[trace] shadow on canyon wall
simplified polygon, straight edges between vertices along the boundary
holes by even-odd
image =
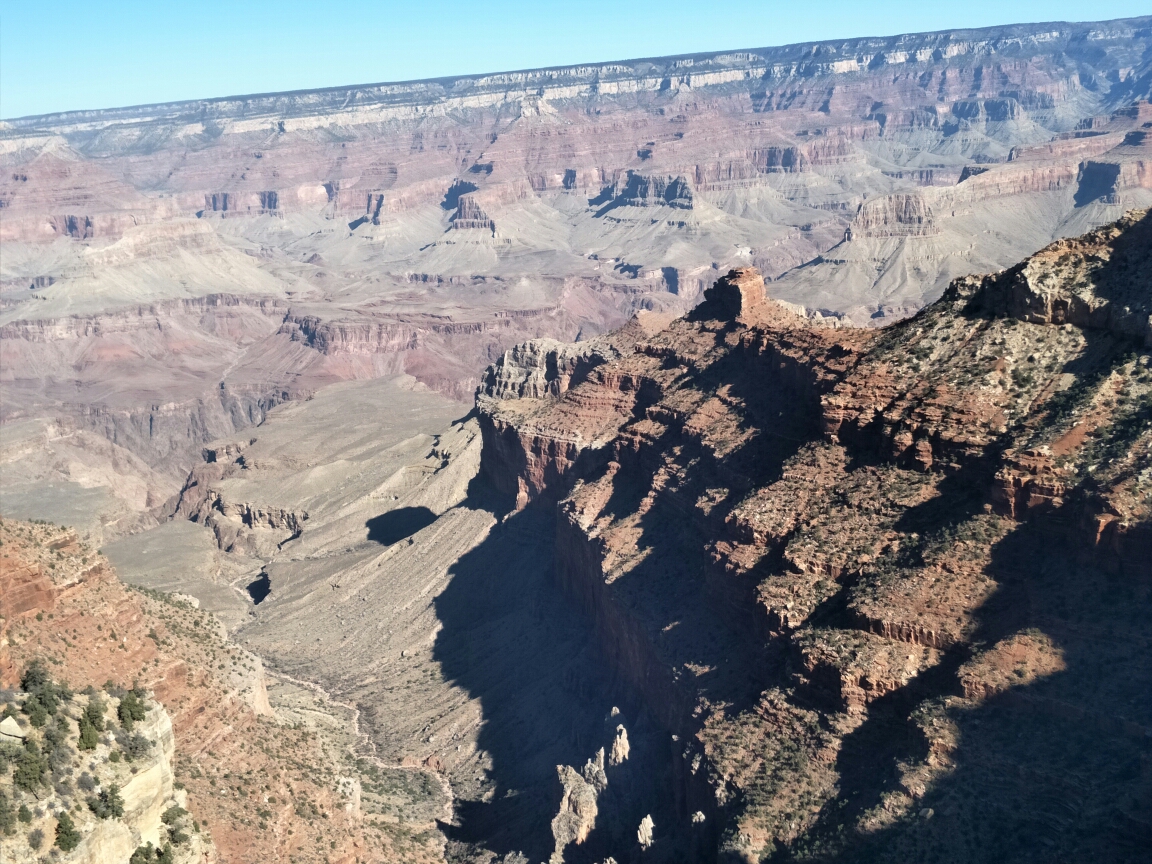
[[[1062,655],[1066,669],[988,698],[976,707],[945,707],[945,699],[961,693],[956,671],[969,655],[964,648],[953,649],[940,664],[897,691],[871,704],[867,720],[846,738],[838,758],[841,794],[826,806],[815,829],[793,849],[780,851],[775,860],[846,862],[1084,862],[1147,862],[1152,838],[1152,664],[1147,660],[1152,637],[1152,594],[1147,580],[1105,567],[1078,548],[1067,524],[1051,519],[1039,519],[1021,525],[997,543],[988,572],[1000,585],[981,610],[973,644],[993,645],[1018,633],[1049,640]],[[847,833],[840,826],[866,812],[883,810],[885,793],[899,789],[899,762],[933,758],[915,715],[926,707],[947,715],[959,727],[959,743],[950,756],[955,766],[918,798],[909,815],[870,835]]]
[[[1147,562],[1127,560],[1093,545],[1085,524],[1077,515],[1094,489],[1090,476],[1068,495],[1065,507],[1016,525],[995,544],[985,573],[999,585],[976,613],[976,626],[967,643],[950,650],[939,665],[870,705],[866,721],[846,737],[837,760],[840,794],[825,807],[815,828],[791,849],[780,849],[774,859],[837,862],[1052,862],[1148,862],[1152,842],[1152,583]],[[1061,655],[1065,668],[989,697],[974,707],[945,706],[948,697],[963,694],[957,672],[975,647],[987,648],[1020,635],[1047,642]],[[842,827],[862,814],[883,810],[885,794],[899,789],[899,762],[934,758],[915,716],[927,709],[954,720],[960,730],[957,747],[947,755],[954,767],[920,795],[909,815],[872,834],[856,834]],[[973,462],[939,484],[941,495],[904,513],[897,527],[930,538],[954,534],[986,502],[997,460]],[[1085,329],[1086,347],[1061,370],[1076,375],[1076,385],[1050,399],[1042,425],[1053,425],[1084,408],[1115,366],[1139,350],[1138,342],[1103,330]],[[1152,405],[1145,405],[1104,429],[1091,444],[1091,461],[1101,465],[1128,451],[1140,429],[1152,422]],[[1132,283],[1125,262],[1119,257],[1097,273],[1097,292],[1121,304]]]
[[[443,825],[455,857],[465,859],[484,848],[499,855],[520,851],[534,862],[547,860],[554,849],[550,825],[562,799],[556,766],[566,764],[580,770],[601,746],[610,750],[617,723],[626,725],[633,749],[629,761],[619,768],[609,770],[609,789],[601,798],[597,829],[585,843],[568,847],[564,860],[570,864],[599,861],[612,854],[623,864],[636,846],[636,827],[649,812],[661,827],[672,823],[669,739],[636,707],[627,703],[595,640],[591,623],[560,590],[554,575],[555,506],[533,506],[509,515],[510,503],[477,479],[464,506],[487,508],[501,519],[483,542],[453,565],[450,585],[434,602],[442,626],[433,652],[445,676],[481,701],[484,721],[477,746],[491,755],[494,794],[482,797],[459,787],[455,825]],[[620,716],[610,716],[613,706],[622,709]]]

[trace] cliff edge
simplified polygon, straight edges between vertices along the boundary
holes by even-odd
[[[1080,238],[1058,241],[1003,273],[955,280],[942,299],[901,323],[876,331],[824,328],[767,297],[757,273],[736,269],[715,284],[697,310],[657,333],[636,336],[565,391],[514,402],[480,393],[484,472],[525,506],[555,508],[557,578],[591,620],[604,656],[673,741],[674,821],[649,831],[645,854],[697,848],[699,860],[1043,861],[1140,860],[1152,834],[1152,784],[1145,766],[1152,727],[1152,679],[1142,654],[1150,636],[1152,556],[1152,214],[1135,211]],[[579,842],[625,850],[638,841],[601,820]]]

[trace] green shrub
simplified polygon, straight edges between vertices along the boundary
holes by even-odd
[[[50,682],[50,676],[48,671],[41,660],[37,658],[30,662],[23,673],[21,680],[21,687],[25,692],[33,693],[38,691]]]
[[[10,765],[18,761],[23,750],[21,745],[11,742],[0,743],[0,775],[5,775]]]
[[[0,834],[9,834],[14,833],[16,822],[16,814],[12,807],[7,794],[3,789],[0,789]]]
[[[117,743],[121,749],[124,758],[131,762],[146,755],[152,744],[150,740],[138,733],[130,735],[123,731],[119,731],[116,736]]]
[[[78,846],[81,838],[71,818],[66,812],[61,812],[58,817],[55,836],[55,845],[64,852],[70,852]]]
[[[127,691],[121,699],[117,712],[120,723],[124,730],[131,732],[135,723],[144,720],[148,709],[143,700],[144,693],[135,688],[133,690]]]
[[[90,796],[87,800],[88,807],[97,818],[104,820],[112,818],[121,818],[124,813],[124,803],[119,788],[116,784],[111,784],[94,796]]]
[[[182,817],[188,815],[188,811],[179,806],[173,806],[165,811],[161,816],[161,821],[166,825],[172,826]]]
[[[38,828],[31,830],[28,836],[28,842],[31,849],[35,850],[39,850],[44,841],[44,834],[42,830]]]
[[[88,703],[83,714],[83,718],[98,732],[104,731],[105,725],[104,717],[106,706],[103,700],[93,691]]]
[[[90,750],[94,750],[98,743],[98,733],[96,728],[88,721],[86,717],[82,717],[80,721],[80,733],[78,743],[78,749],[82,751]]]
[[[65,715],[61,713],[54,723],[50,723],[45,729],[43,749],[50,770],[55,771],[65,770],[70,767],[73,759],[76,755],[76,750],[70,745],[69,738],[71,734],[69,723]]]
[[[17,813],[17,817],[19,821],[25,824],[29,824],[32,820],[32,813],[26,805],[22,803]]]
[[[49,715],[45,707],[39,699],[35,696],[31,696],[25,702],[23,709],[27,715],[30,723],[35,728],[42,728],[46,723]]]
[[[65,714],[61,713],[55,716],[54,720],[46,725],[44,732],[45,750],[49,750],[54,749],[66,743],[71,731],[68,719]]]
[[[161,849],[155,849],[150,842],[135,849],[128,864],[172,864],[174,857],[171,845],[167,844]]]
[[[35,792],[44,782],[44,776],[47,770],[47,761],[34,741],[30,740],[25,743],[13,774],[13,782],[19,788],[31,793]]]

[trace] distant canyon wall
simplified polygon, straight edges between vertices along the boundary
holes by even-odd
[[[261,421],[268,409],[335,381],[403,373],[452,398],[468,401],[487,365],[527,338],[587,341],[621,326],[637,313],[683,314],[731,267],[755,266],[774,282],[773,295],[821,318],[859,325],[883,324],[921,309],[958,276],[1006,267],[1058,237],[1076,234],[1152,202],[1150,17],[1100,23],[1027,25],[827,42],[453,78],[14,118],[0,123],[0,332],[4,340],[4,422],[59,416],[101,434],[155,466],[171,461],[183,475],[204,443]]]

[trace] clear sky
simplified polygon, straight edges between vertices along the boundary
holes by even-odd
[[[1053,20],[1096,20],[1152,14],[1152,0],[956,0],[947,3],[936,0],[706,0],[587,0],[564,3],[553,0],[407,0],[403,2],[262,0],[0,0],[0,117],[230,95],[425,78],[715,50],[770,46],[802,41]]]

